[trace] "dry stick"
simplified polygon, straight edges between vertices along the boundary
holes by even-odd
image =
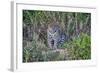
[[[78,34],[78,29],[77,18],[77,13],[75,13],[75,24],[76,28],[75,26],[76,32],[77,36]]]
[[[89,14],[87,18],[86,17],[86,22],[83,24],[87,25],[89,20]]]
[[[89,19],[89,15],[88,15],[84,24],[86,26],[88,23]],[[85,28],[85,30],[86,30],[86,29]]]
[[[67,25],[67,33],[69,37],[69,30],[71,22],[72,22],[71,15],[68,14],[67,16],[68,20]]]

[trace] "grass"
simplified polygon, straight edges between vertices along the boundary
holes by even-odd
[[[23,10],[23,31],[26,31],[22,33],[24,34],[23,37],[23,61],[24,63],[31,62],[36,62],[53,61],[70,60],[84,60],[91,59],[91,14],[89,13],[71,12],[65,12],[51,11],[47,11]],[[48,47],[47,40],[47,27],[54,22],[57,22],[63,31],[67,34],[68,38],[67,41],[60,45],[59,46],[60,49],[52,50]]]
[[[61,46],[59,47],[64,49],[60,49],[60,51],[52,52],[56,50],[50,50],[46,45],[41,42],[36,41],[36,39],[30,43],[32,43],[32,46],[31,46],[24,48],[24,52],[23,50],[24,56],[23,54],[24,59],[23,62],[32,62],[39,61],[37,62],[42,61],[54,61],[69,60],[82,60],[91,59],[91,48],[90,44],[91,46],[90,36],[89,36],[86,34],[83,33],[79,35],[79,37],[72,38],[74,39],[68,42],[66,42]]]

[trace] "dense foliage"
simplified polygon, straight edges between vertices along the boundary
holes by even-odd
[[[67,12],[49,11],[45,11],[27,10],[23,10],[23,62],[28,62],[45,61],[51,61],[68,60],[80,60],[91,59],[91,14],[89,13],[85,13],[71,12]],[[62,49],[58,49],[54,50],[49,49],[47,42],[47,29],[48,25],[49,25],[55,21],[56,22],[57,22],[62,29],[67,35],[68,36],[67,40],[68,39],[64,44],[58,46]]]

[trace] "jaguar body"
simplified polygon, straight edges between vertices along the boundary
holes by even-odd
[[[47,37],[48,45],[50,49],[57,49],[59,45],[64,43],[66,40],[66,34],[63,32],[58,24],[54,24],[54,25],[49,26],[47,30]]]

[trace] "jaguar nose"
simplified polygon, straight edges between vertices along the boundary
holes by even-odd
[[[51,40],[52,48],[54,45],[54,40]]]

